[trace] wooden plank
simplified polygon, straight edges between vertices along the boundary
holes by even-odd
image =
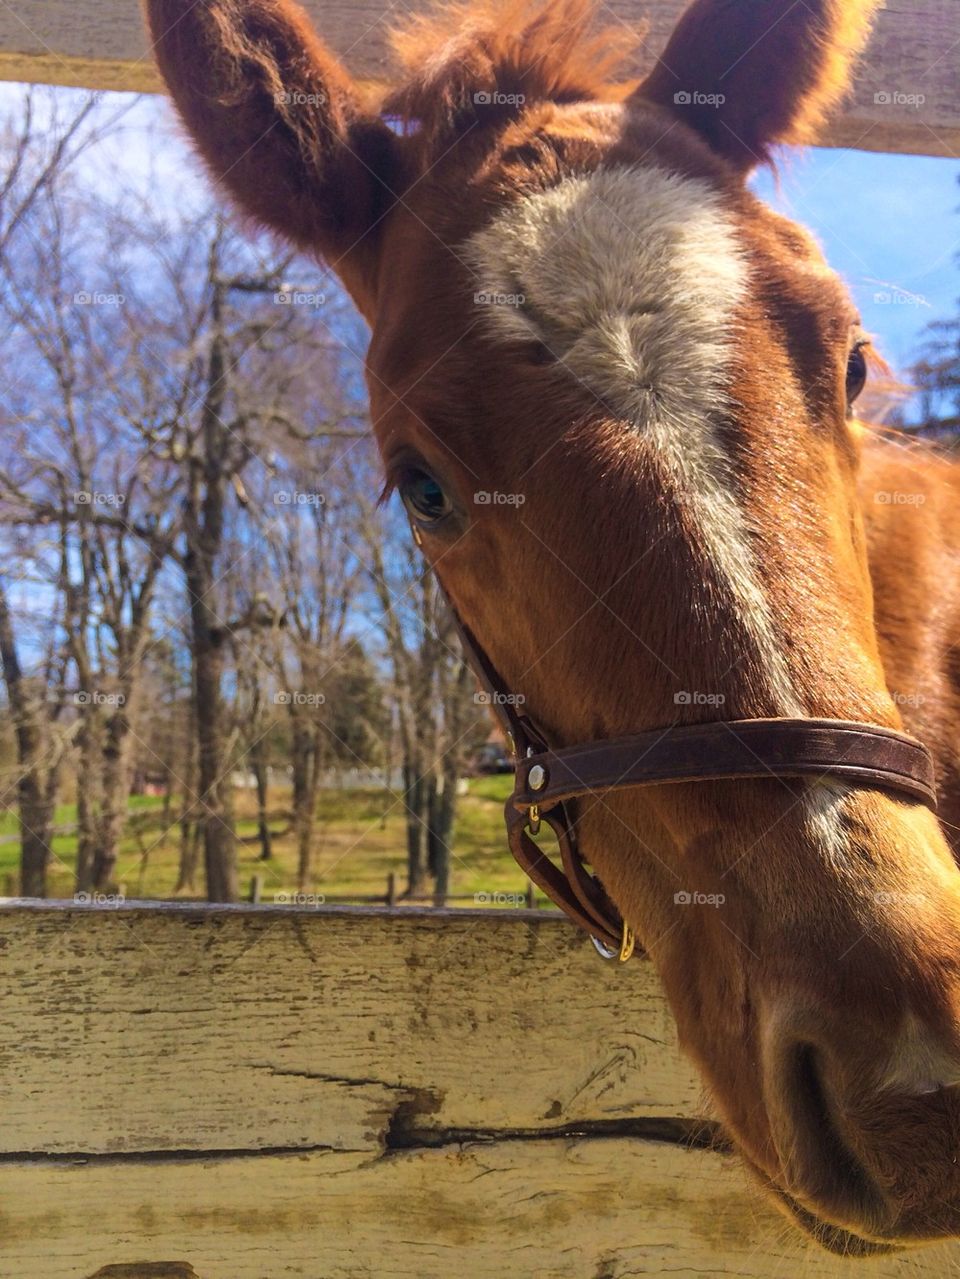
[[[626,1279],[637,1274],[846,1277],[849,1266],[805,1244],[746,1181],[735,1157],[690,1145],[701,1109],[699,1085],[678,1053],[670,1015],[650,964],[603,965],[575,928],[547,912],[465,912],[128,905],[117,909],[0,905],[0,1097],[0,1275],[40,1279],[444,1279]],[[940,1246],[870,1266],[871,1276],[938,1276],[957,1266],[960,1248]]]
[[[605,966],[575,929],[543,912],[521,920],[474,912],[460,916],[333,909],[302,913],[279,909],[129,908],[105,911],[73,910],[0,910],[0,955],[5,979],[0,1001],[0,1095],[4,1100],[0,1152],[121,1154],[130,1152],[281,1149],[380,1150],[388,1129],[416,1117],[419,1135],[454,1129],[551,1130],[582,1122],[696,1115],[702,1088],[677,1049],[672,1018],[651,965]]]
[[[960,104],[955,88],[960,81],[960,14],[955,0],[890,0],[881,15],[851,105],[829,128],[823,143],[875,151],[897,151],[946,156],[960,155]],[[15,5],[0,5],[0,78],[113,89],[153,90],[158,87],[137,5],[128,0],[18,0]],[[384,80],[388,74],[386,26],[416,4],[411,0],[307,0],[306,5],[319,29],[360,78]],[[637,26],[648,20],[650,54],[659,52],[683,5],[683,0],[611,0],[602,6],[603,16]]]
[[[960,1254],[956,1246],[940,1246],[858,1266],[808,1245],[745,1183],[733,1159],[628,1139],[495,1142],[367,1157],[338,1153],[172,1162],[0,1165],[0,1273],[22,1279],[241,1279],[503,1279],[620,1279],[669,1274],[672,1279],[703,1279],[714,1276],[822,1279],[849,1279],[851,1266],[871,1279],[941,1279],[955,1271]]]

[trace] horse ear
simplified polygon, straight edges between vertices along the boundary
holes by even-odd
[[[302,10],[289,0],[147,0],[147,14],[157,61],[182,118],[212,172],[248,215],[305,248],[322,253],[363,307],[375,271],[376,237],[371,233],[391,198],[397,138],[377,116],[364,112],[350,76],[318,38]]]
[[[873,16],[882,0],[695,0],[682,16],[656,68],[633,96],[665,106],[702,135],[714,149],[743,172],[769,159],[774,143],[811,143],[827,114],[849,88],[853,63],[867,41]]]

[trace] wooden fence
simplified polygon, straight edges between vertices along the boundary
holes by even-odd
[[[957,87],[960,77],[957,0],[890,0],[881,16],[851,104],[832,124],[823,140],[828,144],[880,151],[903,151],[934,155],[960,154],[960,110]],[[14,0],[0,5],[0,78],[117,89],[155,89],[158,85],[136,0]],[[426,0],[303,0],[330,44],[344,54],[354,73],[372,80],[383,79],[387,66],[387,32],[389,24],[411,8],[425,7]],[[637,28],[647,21],[649,58],[662,47],[686,0],[608,0],[601,6],[604,17]],[[910,99],[923,98],[922,104],[896,99],[898,94]]]
[[[18,907],[0,906],[0,1098],[0,1274],[6,1279],[462,1279],[625,1279],[636,1275],[848,1276],[852,1266],[804,1244],[746,1180],[735,1157],[713,1148],[697,1079],[677,1050],[672,1018],[650,964],[604,965],[572,925],[545,912],[496,913],[127,906],[108,911],[68,906]],[[960,1249],[942,1246],[864,1267],[873,1276],[942,1276],[960,1262]]]

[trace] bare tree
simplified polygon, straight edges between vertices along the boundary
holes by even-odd
[[[0,184],[0,294],[6,304],[18,296],[10,265],[23,243],[29,239],[29,224],[40,205],[49,205],[62,186],[65,175],[77,159],[119,121],[126,109],[106,115],[97,111],[97,100],[90,96],[71,114],[63,115],[53,94],[25,93],[20,108],[0,128],[0,150],[3,154],[5,176]],[[9,596],[4,589],[0,603],[2,666],[18,747],[19,769],[18,798],[21,827],[21,892],[42,897],[46,892],[46,871],[49,860],[53,816],[58,791],[63,739],[51,731],[64,712],[63,693],[66,676],[65,649],[58,643],[46,651],[44,681],[56,680],[56,697],[39,696],[23,668]],[[5,417],[23,421],[8,402]],[[9,360],[13,354],[8,340],[4,345]],[[61,521],[61,542],[66,537]],[[16,372],[10,380],[16,386]]]
[[[393,537],[376,511],[368,508],[363,527],[369,574],[379,608],[379,619],[392,671],[393,694],[403,757],[403,801],[407,819],[408,896],[422,896],[432,878],[434,897],[441,902],[449,890],[451,841],[456,809],[457,784],[470,749],[482,739],[486,719],[471,702],[473,680],[466,668],[450,613],[430,571],[406,538]]]

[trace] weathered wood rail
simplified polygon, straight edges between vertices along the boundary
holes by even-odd
[[[824,144],[880,151],[902,151],[943,156],[960,154],[960,43],[957,25],[957,0],[890,0],[880,17],[852,102],[824,134]],[[17,0],[0,6],[0,78],[113,89],[154,90],[159,87],[147,45],[138,5],[134,0]],[[355,74],[378,81],[387,75],[387,26],[412,7],[424,7],[426,0],[304,0],[305,5],[332,46],[344,56]],[[603,6],[604,17],[636,27],[649,24],[648,60],[661,49],[686,0],[608,0]]]
[[[444,1279],[625,1279],[636,1275],[849,1276],[851,1266],[805,1245],[763,1200],[731,1155],[712,1148],[699,1083],[676,1047],[673,1022],[650,964],[603,965],[572,926],[546,912],[468,913],[129,905],[116,909],[0,906],[0,1097],[0,1274],[6,1279]],[[863,1266],[873,1276],[942,1276],[960,1262],[960,1248],[940,1247]]]

